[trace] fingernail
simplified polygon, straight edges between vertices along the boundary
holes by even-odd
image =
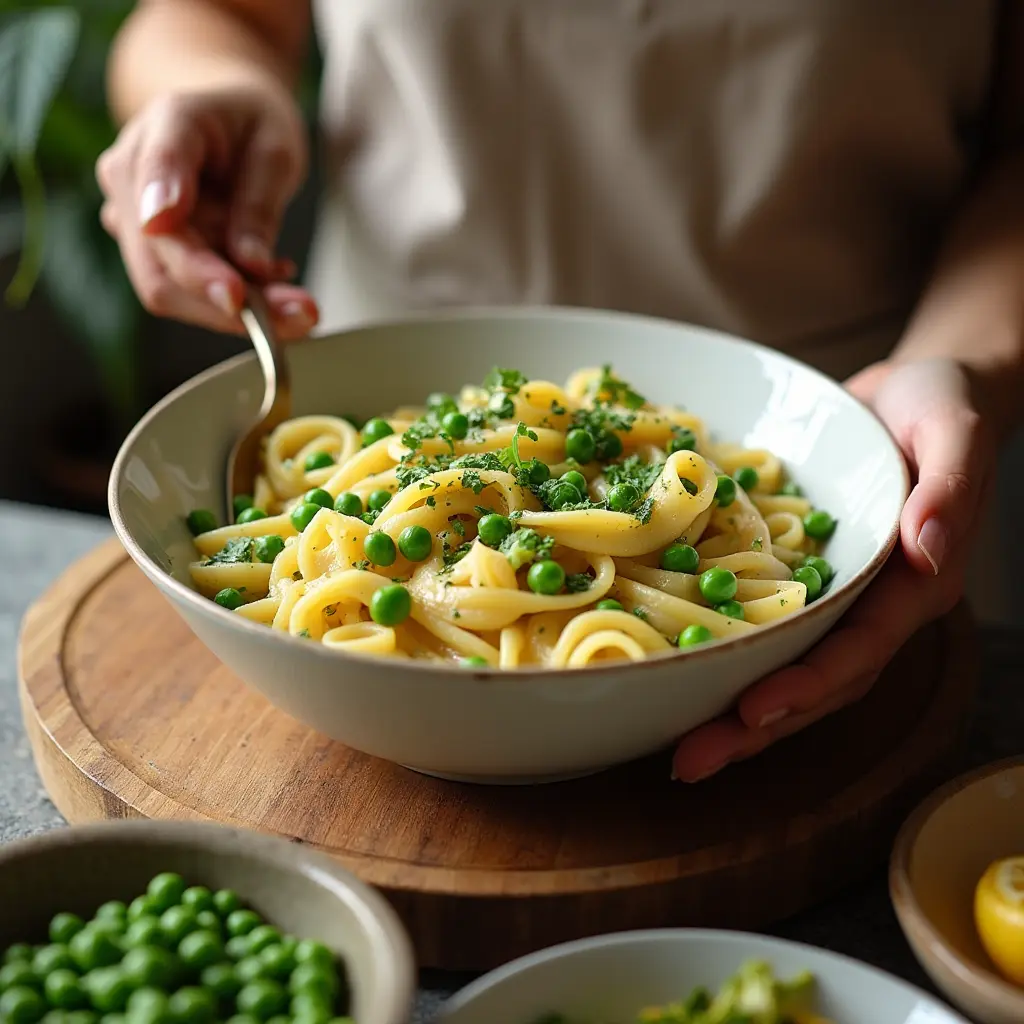
[[[158,180],[148,184],[143,191],[140,199],[139,212],[140,219],[143,226],[147,225],[159,214],[175,206],[180,201],[180,184],[175,180],[170,181]]]
[[[239,258],[245,261],[257,263],[268,263],[271,258],[269,247],[258,237],[251,235],[243,235],[236,241],[236,250]]]
[[[719,773],[730,763],[729,759],[725,759],[702,772],[689,778],[684,780],[691,784],[705,780]]]
[[[218,281],[210,284],[207,289],[207,293],[208,297],[213,304],[228,315],[234,317],[238,312],[238,308],[231,295],[230,291],[224,283]]]
[[[282,318],[300,320],[308,322],[313,320],[306,306],[300,302],[296,301],[292,301],[284,304],[279,308],[279,312]]]
[[[778,709],[762,716],[758,724],[758,728],[763,729],[768,727],[784,719],[789,713],[788,709]]]
[[[944,527],[937,519],[931,518],[925,522],[918,536],[917,543],[921,552],[931,564],[935,575],[938,575],[947,544],[947,533]]]

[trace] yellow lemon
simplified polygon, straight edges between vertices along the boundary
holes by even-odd
[[[975,923],[981,942],[992,961],[1005,976],[1017,985],[1024,986],[1024,856],[1003,859],[992,864],[981,878],[975,892],[974,909]]]

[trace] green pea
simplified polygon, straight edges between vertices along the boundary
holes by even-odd
[[[575,460],[581,464],[589,463],[594,459],[596,452],[596,443],[591,434],[585,429],[576,428],[567,432],[565,444],[566,456]]]
[[[0,1019],[7,1024],[35,1024],[43,1017],[47,1010],[47,1006],[41,995],[33,989],[21,986],[16,986],[5,991],[0,997]]]
[[[605,611],[624,611],[623,605],[618,600],[607,598],[597,602],[596,606],[596,610]]]
[[[424,527],[420,525],[412,525],[402,530],[398,539],[398,549],[407,560],[414,562],[422,562],[430,556],[433,540],[431,533]]]
[[[371,418],[364,426],[361,433],[363,447],[366,447],[383,439],[393,434],[393,430],[386,420],[379,418]]]
[[[256,912],[246,909],[232,911],[227,918],[226,925],[228,932],[231,936],[239,936],[246,935],[262,923],[262,919]]]
[[[311,472],[332,466],[335,462],[334,458],[326,451],[316,451],[307,456],[304,462],[304,468],[306,472]]]
[[[794,581],[805,585],[807,593],[807,603],[813,602],[821,593],[823,584],[820,575],[816,569],[808,565],[803,565],[795,570],[792,577]]]
[[[64,1018],[64,1024],[96,1024],[99,1020],[99,1015],[90,1010],[66,1011]]]
[[[150,897],[150,901],[157,913],[162,913],[181,901],[181,897],[185,890],[185,880],[181,878],[180,874],[176,874],[172,871],[164,871],[151,881],[145,890],[146,896]]]
[[[697,440],[695,432],[688,428],[678,428],[674,428],[673,435],[668,444],[668,452],[671,454],[680,451],[691,451],[696,450]]]
[[[461,665],[465,668],[484,668],[489,667],[489,663],[486,658],[479,656],[471,656],[461,659]]]
[[[160,916],[160,926],[172,946],[177,946],[185,936],[197,927],[196,914],[190,907],[178,905],[170,907]]]
[[[215,603],[228,610],[234,610],[241,606],[244,602],[241,592],[237,589],[233,587],[227,587],[218,591],[214,598]]]
[[[239,1011],[265,1021],[282,1012],[288,1004],[287,992],[281,984],[270,979],[260,979],[243,987],[238,995],[236,1004]]]
[[[67,1011],[58,1010],[54,1009],[47,1012],[41,1020],[41,1024],[64,1024],[68,1015]]]
[[[556,511],[571,505],[580,504],[583,500],[583,495],[577,488],[570,483],[561,480],[553,488],[547,500],[550,508]]]
[[[264,962],[257,955],[248,955],[238,961],[234,969],[235,975],[241,987],[262,978],[269,977],[269,972]]]
[[[271,564],[284,549],[285,545],[283,538],[278,535],[271,535],[257,538],[254,543],[254,552],[258,561]],[[207,909],[213,909],[212,897]]]
[[[120,966],[107,966],[90,971],[82,980],[82,984],[88,993],[93,1008],[100,1013],[118,1013],[124,1011],[133,986]]]
[[[105,932],[90,926],[85,928],[73,937],[69,945],[69,953],[77,966],[83,973],[114,964],[121,958],[121,951],[112,936]]]
[[[304,494],[302,499],[304,503],[313,504],[325,508],[333,508],[334,498],[329,492],[322,488],[314,488],[309,490]]]
[[[84,1008],[88,1005],[89,999],[75,971],[68,969],[55,969],[46,976],[44,986],[44,993],[49,1004],[56,1008],[64,1010],[72,1010]]]
[[[127,918],[127,906],[121,901],[113,900],[103,903],[97,910],[95,915],[96,919],[115,919],[123,921]]]
[[[335,969],[335,957],[331,950],[323,943],[312,940],[304,940],[299,942],[295,950],[295,960],[297,965],[314,964],[319,965],[325,969]]]
[[[563,483],[571,484],[582,496],[586,496],[588,489],[588,484],[586,479],[583,474],[575,470],[570,470],[562,475],[560,479]]]
[[[734,502],[736,495],[736,483],[732,478],[725,475],[718,475],[715,497],[720,507],[727,507]]]
[[[132,922],[143,917],[159,915],[152,901],[147,894],[133,899],[128,907],[127,914],[128,921]]]
[[[261,520],[267,517],[267,511],[254,506],[246,509],[236,517],[236,524],[245,524]]]
[[[814,555],[807,555],[802,562],[802,566],[813,568],[818,573],[823,588],[828,586],[828,585],[834,577],[834,570],[830,563],[825,559]]]
[[[390,501],[392,497],[392,493],[388,490],[384,489],[379,489],[370,493],[367,499],[367,509],[370,511],[378,511],[383,509]]]
[[[351,492],[344,492],[339,495],[334,504],[334,510],[341,514],[352,517],[358,517],[364,512],[363,504],[359,496]]]
[[[127,1004],[127,1015],[132,1024],[165,1024],[169,1019],[169,998],[164,992],[154,988],[140,988],[130,994]]]
[[[715,611],[729,618],[743,620],[745,616],[743,605],[739,602],[735,600],[729,600],[720,603],[715,606]]]
[[[695,646],[705,643],[713,639],[711,631],[704,626],[699,624],[691,624],[684,629],[679,635],[677,643],[680,648]]]
[[[208,909],[199,911],[196,917],[197,929],[211,932],[220,937],[223,931],[223,923],[215,911]]]
[[[714,566],[704,571],[698,579],[698,587],[703,597],[712,605],[717,605],[734,598],[737,590],[737,578],[733,572],[720,566]]]
[[[199,930],[190,933],[183,938],[178,947],[178,955],[182,963],[188,968],[197,972],[222,960],[224,952],[223,942],[215,932]]]
[[[248,943],[246,935],[239,935],[229,939],[225,946],[225,954],[232,960],[239,961],[245,958],[248,954]]]
[[[63,944],[55,943],[41,948],[35,952],[32,963],[32,968],[39,977],[44,977],[54,971],[61,970],[75,970],[75,965],[67,946]]]
[[[330,1001],[324,997],[314,992],[305,991],[297,994],[292,997],[289,1008],[292,1019],[300,1021],[304,1024],[324,1024],[332,1018],[332,1006]]]
[[[132,920],[125,934],[122,944],[126,950],[149,945],[164,945],[167,941],[157,917],[149,915]]]
[[[608,431],[601,434],[596,440],[597,448],[596,454],[600,460],[605,462],[613,460],[619,457],[623,451],[623,443],[620,437],[611,431]]]
[[[314,503],[306,502],[301,502],[293,507],[289,515],[290,521],[297,532],[302,533],[317,514],[323,506]]]
[[[265,1024],[292,1024],[292,1018],[283,1014],[281,1015],[277,1015],[269,1019],[269,1021]]]
[[[759,475],[756,469],[750,466],[746,466],[738,469],[734,475],[734,478],[737,485],[747,492],[753,491],[758,486],[759,480]]]
[[[823,541],[831,537],[836,527],[836,520],[826,511],[817,509],[810,512],[804,517],[803,524],[805,533],[810,537],[816,540]]]
[[[104,932],[113,938],[118,944],[123,937],[127,924],[126,920],[115,917],[98,917],[88,923],[87,927],[96,930]]]
[[[550,560],[542,560],[531,565],[527,575],[527,585],[533,592],[544,595],[551,595],[558,594],[564,586],[566,577],[564,569],[557,562]]]
[[[214,893],[213,898],[215,910],[222,918],[227,918],[228,915],[240,909],[242,905],[241,900],[237,893],[232,890],[226,889],[221,889]]]
[[[85,925],[81,917],[70,913],[59,913],[51,921],[49,927],[49,935],[51,942],[67,945],[75,935],[82,931]]]
[[[218,524],[213,512],[207,509],[197,509],[190,512],[186,519],[186,524],[190,532],[195,536],[217,529]]]
[[[280,979],[287,978],[294,968],[294,952],[282,943],[278,943],[266,947],[259,952],[258,957],[265,969],[265,976]]]
[[[539,486],[549,480],[551,475],[550,467],[542,461],[536,458],[532,458],[525,466],[529,482],[533,486]]]
[[[673,544],[663,551],[659,564],[661,569],[672,572],[692,574],[696,573],[699,567],[699,554],[692,546],[684,544]]]
[[[248,936],[250,954],[255,955],[272,944],[276,944],[280,939],[280,932],[272,926],[267,924],[261,924],[252,930]]]
[[[23,961],[18,961],[6,965],[0,969],[0,992],[11,988],[20,987],[38,988],[41,984],[41,979],[30,963]]]
[[[217,1011],[216,999],[213,993],[198,987],[185,987],[172,994],[168,1002],[168,1016],[178,1024],[208,1024],[215,1020]]]
[[[640,493],[638,488],[630,482],[623,482],[610,488],[607,494],[607,502],[610,509],[619,512],[627,512],[635,506],[640,500]]]
[[[257,1018],[251,1015],[245,1014],[236,1014],[228,1019],[227,1024],[260,1024]]]
[[[792,481],[787,481],[780,489],[779,494],[786,496],[799,497],[803,497],[803,490],[798,484]]]
[[[226,1001],[234,999],[240,989],[241,984],[232,965],[225,963],[211,965],[205,968],[201,974],[200,979],[202,986],[211,991],[220,999]]]
[[[253,496],[249,494],[238,494],[233,497],[232,502],[232,507],[236,520],[239,515],[249,508],[253,506],[254,502]]]
[[[464,440],[468,434],[469,428],[469,422],[467,417],[463,413],[456,411],[451,411],[444,415],[441,422],[442,428],[449,436],[455,440]]]
[[[375,531],[368,534],[364,541],[364,552],[368,560],[372,563],[379,566],[390,566],[395,562],[397,555],[395,543],[389,535],[380,531]]]
[[[166,949],[155,945],[134,947],[126,953],[121,963],[121,970],[134,988],[148,987],[167,989],[175,982],[179,973],[179,964],[174,955]]]
[[[512,533],[513,529],[511,522],[506,516],[496,513],[490,513],[481,517],[477,525],[478,535],[482,543],[490,547],[497,547],[507,537]]]
[[[21,961],[31,961],[34,955],[34,951],[31,945],[24,943],[18,943],[8,948],[5,953],[2,961],[4,965]]]
[[[511,419],[515,414],[515,406],[511,397],[507,394],[503,392],[496,392],[490,398],[488,404],[488,410],[501,419]]]
[[[304,992],[318,995],[327,1001],[332,1001],[339,991],[339,984],[333,965],[327,966],[323,964],[305,963],[297,967],[289,980],[289,990],[296,995]]]
[[[410,615],[412,604],[408,590],[400,584],[392,584],[380,588],[372,596],[369,603],[369,611],[371,619],[382,626],[396,626],[403,622]]]

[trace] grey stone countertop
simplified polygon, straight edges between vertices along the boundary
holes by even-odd
[[[5,567],[0,578],[0,781],[0,843],[66,824],[48,799],[36,775],[21,724],[16,693],[15,651],[19,623],[27,607],[71,562],[111,534],[110,525],[98,519],[0,502],[0,534],[4,537]],[[885,872],[881,867],[870,878],[827,903],[775,927],[774,934],[847,954],[905,978],[929,990],[933,989],[906,946],[889,903]],[[1020,753],[1024,744],[1024,630],[985,630],[982,635],[982,682],[963,759],[964,768]],[[441,1000],[468,981],[468,977],[424,972],[415,1021],[429,1021]]]

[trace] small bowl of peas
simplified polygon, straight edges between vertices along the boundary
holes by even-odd
[[[204,823],[130,821],[69,828],[0,846],[0,1021],[9,1024],[284,1024],[400,1024],[408,1019],[414,992],[414,963],[410,943],[397,917],[382,897],[326,858],[284,840]]]

